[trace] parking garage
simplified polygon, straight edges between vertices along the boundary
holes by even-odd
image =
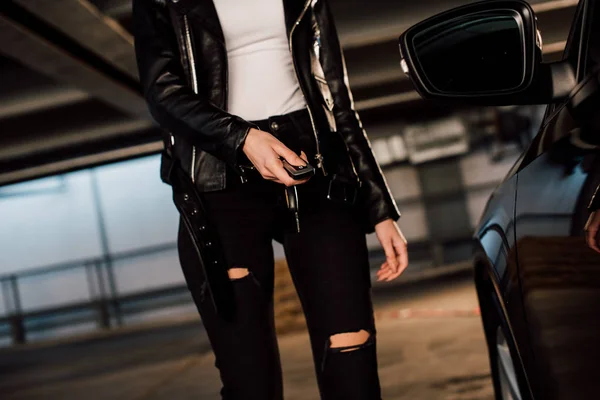
[[[132,33],[131,6],[128,0],[11,0],[0,4],[0,235],[0,394],[3,399],[218,399],[220,385],[211,349],[181,272],[176,245],[178,217],[170,188],[159,180],[161,130],[151,118],[140,90]],[[330,0],[346,60],[354,101],[375,154],[402,214],[399,224],[409,243],[410,268],[395,282],[375,282],[375,272],[386,256],[374,233],[367,237],[378,338],[378,358],[383,399],[494,399],[489,359],[473,277],[473,235],[488,199],[535,137],[547,110],[542,105],[486,106],[423,101],[400,66],[397,38],[410,26],[432,15],[471,2],[456,0],[408,2]],[[283,365],[286,399],[318,399],[306,327],[280,244],[274,242],[275,270],[275,313]],[[578,0],[530,0],[544,38],[543,61],[554,62],[562,59]]]

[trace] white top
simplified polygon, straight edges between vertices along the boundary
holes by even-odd
[[[298,110],[304,108],[306,104],[296,77],[287,37],[283,5],[283,0],[214,0],[220,23],[224,34],[228,59],[228,112],[248,120],[258,120]]]

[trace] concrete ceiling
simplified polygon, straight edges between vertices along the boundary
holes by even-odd
[[[131,22],[131,5],[129,0],[55,0],[51,1],[27,0],[1,0],[0,5],[0,142],[0,185],[46,175],[157,152],[161,147],[158,128],[152,123],[139,92],[130,26]],[[440,11],[471,2],[467,0],[422,0],[418,1],[360,0],[329,0],[333,9],[338,29],[345,52],[355,101],[367,125],[381,119],[425,118],[433,111],[417,95],[399,69],[398,36],[409,26]],[[532,0],[544,38],[546,59],[553,60],[560,58],[578,0]]]

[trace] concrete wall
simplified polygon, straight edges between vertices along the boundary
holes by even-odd
[[[102,256],[103,250],[98,209],[103,216],[109,254],[116,254],[149,246],[175,242],[178,222],[177,211],[172,203],[170,189],[158,179],[159,157],[153,156],[127,162],[35,181],[0,189],[0,220],[2,224],[0,231],[0,275],[24,271],[39,267],[69,263]],[[22,308],[24,312],[91,299],[93,295],[83,267],[50,274],[26,277],[18,281]],[[128,294],[162,286],[184,282],[175,251],[170,251],[149,257],[142,257],[114,262],[117,294]],[[96,329],[94,323],[67,328],[68,333]],[[30,336],[29,340],[66,333],[57,331]],[[9,306],[2,296],[0,303],[0,315],[5,315]],[[94,195],[94,184],[97,184],[98,199]]]

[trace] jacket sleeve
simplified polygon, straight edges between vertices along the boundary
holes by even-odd
[[[190,85],[186,81],[181,63],[177,40],[166,5],[160,4],[155,0],[133,0],[133,30],[135,42],[135,50],[141,84],[151,115],[162,128],[222,160],[232,165],[237,165],[241,148],[252,125],[239,117],[229,114],[212,103],[206,98],[195,93]]]
[[[399,220],[400,214],[378,163],[375,158],[370,144],[354,106],[352,95],[348,80],[344,56],[339,40],[331,11],[326,0],[322,0],[315,5],[315,11],[321,34],[321,61],[327,82],[334,100],[334,114],[338,131],[345,141],[359,178],[362,182],[361,195],[366,208],[369,232],[373,231],[376,224],[387,219]]]

